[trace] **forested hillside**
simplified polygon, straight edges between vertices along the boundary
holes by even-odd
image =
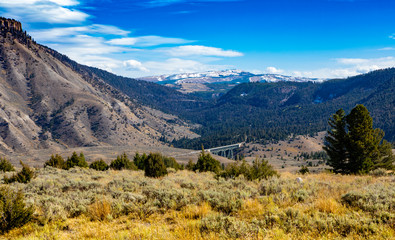
[[[190,120],[195,121],[205,126],[197,131],[203,138],[192,140],[183,140],[175,142],[175,146],[197,148],[203,143],[209,147],[242,141],[247,135],[249,141],[260,141],[282,139],[291,134],[310,134],[327,129],[327,119],[338,109],[342,108],[347,112],[357,104],[363,104],[367,106],[374,120],[375,127],[382,128],[386,133],[386,139],[394,143],[395,137],[395,93],[395,68],[377,71],[346,79],[331,80],[323,83],[302,83],[290,82],[268,83],[248,83],[239,85],[220,98],[215,106],[199,110],[188,116]]]
[[[370,73],[349,78],[332,80],[321,83],[305,82],[245,83],[238,85],[218,99],[204,100],[190,94],[183,94],[167,87],[117,76],[101,70],[90,68],[101,78],[111,85],[122,91],[132,98],[153,107],[179,116],[203,127],[194,130],[203,137],[194,140],[184,139],[172,142],[173,146],[199,149],[203,143],[205,147],[212,147],[244,141],[247,136],[247,141],[261,141],[284,139],[291,134],[312,134],[326,129],[328,117],[341,107],[347,112],[357,104],[364,104],[371,113],[376,127],[384,129],[386,133],[386,139],[395,142],[395,125],[394,121],[395,105],[394,83],[395,79],[395,68],[374,71]]]

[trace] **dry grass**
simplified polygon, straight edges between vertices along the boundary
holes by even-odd
[[[3,236],[0,239],[395,239],[395,177],[345,176],[321,173],[302,176],[303,184],[295,182],[297,175],[285,173],[278,179],[249,182],[242,177],[228,180],[221,179],[216,180],[213,174],[182,171],[172,173],[160,179],[145,178],[143,172],[129,171],[114,171],[98,172],[87,169],[72,169],[68,171],[49,168],[39,170],[38,177],[28,184],[12,184],[10,188],[20,188],[24,190],[28,202],[36,207],[36,220]]]

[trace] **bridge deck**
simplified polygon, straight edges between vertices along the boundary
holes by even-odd
[[[242,143],[237,143],[239,144],[235,144],[223,146],[214,148],[207,149],[208,152],[217,151],[221,151],[226,149],[230,149],[237,148],[241,147]]]

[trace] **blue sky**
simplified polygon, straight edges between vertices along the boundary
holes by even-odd
[[[55,49],[81,63],[105,69],[120,75],[134,77],[184,72],[196,72],[212,70],[238,69],[260,73],[277,73],[298,76],[327,78],[346,77],[377,69],[395,66],[395,1],[385,0],[278,0],[274,1],[236,0],[117,0],[0,0],[0,16],[14,18],[22,22],[25,29],[40,43]]]

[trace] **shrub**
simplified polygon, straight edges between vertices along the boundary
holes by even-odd
[[[310,173],[310,172],[307,166],[302,166],[300,170],[299,169],[299,173],[303,174],[304,175]]]
[[[157,178],[168,174],[167,173],[166,167],[164,163],[162,155],[158,153],[150,153],[148,157],[145,162],[145,176],[149,177],[153,177]]]
[[[370,172],[369,174],[373,176],[379,177],[380,176],[386,176],[387,174],[387,170],[382,168],[377,168],[379,169],[376,169]]]
[[[88,167],[88,163],[86,161],[83,153],[81,152],[79,156],[78,156],[76,152],[73,152],[72,156],[71,157],[67,159],[65,169],[67,169],[67,170],[74,167],[81,167],[86,168]]]
[[[271,177],[279,177],[279,173],[273,169],[273,168],[270,164],[269,165],[267,160],[264,160],[256,159],[253,163],[252,167],[251,172],[250,180],[259,179],[267,179]]]
[[[34,172],[29,166],[25,165],[21,160],[20,163],[22,166],[22,170],[15,175],[15,174],[10,178],[4,177],[4,181],[6,184],[14,182],[25,183],[27,183],[31,181],[31,178],[32,180],[34,176]]]
[[[99,171],[105,171],[109,169],[109,167],[107,163],[101,159],[100,160],[92,162],[89,167],[89,168]]]
[[[120,156],[117,156],[117,158],[111,162],[110,167],[111,168],[115,170],[124,170],[122,169],[131,170],[136,170],[138,169],[136,165],[131,161],[129,159],[126,153],[124,153]]]
[[[233,163],[229,164],[225,167],[225,170],[218,174],[217,173],[217,178],[220,177],[222,177],[226,179],[234,179],[239,176],[242,175],[246,178],[249,179],[251,179],[251,167],[244,159],[240,165],[237,161],[237,163]]]
[[[0,158],[0,171],[6,172],[15,171],[15,170],[12,164],[5,158]]]
[[[96,201],[88,207],[88,213],[91,220],[100,220],[102,221],[111,218],[111,205],[108,201],[104,200],[98,200]]]
[[[197,162],[194,167],[195,172],[197,170],[199,170],[201,172],[205,172],[210,171],[215,173],[219,173],[221,169],[221,166],[219,161],[215,159],[208,153],[206,154],[203,148],[202,147],[202,152],[201,152]]]
[[[64,159],[59,155],[57,153],[54,157],[54,155],[51,155],[51,157],[46,163],[45,161],[44,167],[50,166],[51,167],[63,169],[67,167],[66,166]]]
[[[169,157],[163,156],[163,160],[166,167],[168,168],[172,168],[176,170],[181,170],[183,169],[183,165],[180,165],[173,157]]]
[[[141,155],[138,153],[136,153],[133,160],[134,165],[137,166],[138,169],[143,170],[144,170],[145,167],[144,166],[145,162],[148,157],[145,153],[142,155]]]
[[[195,162],[194,164],[192,160],[189,160],[187,166],[186,164],[185,169],[192,171],[193,171],[195,167]]]
[[[7,232],[14,228],[20,227],[31,221],[32,217],[34,211],[32,206],[26,208],[23,195],[21,191],[17,192],[12,191],[7,187],[1,187],[0,190],[0,231],[3,233]]]

